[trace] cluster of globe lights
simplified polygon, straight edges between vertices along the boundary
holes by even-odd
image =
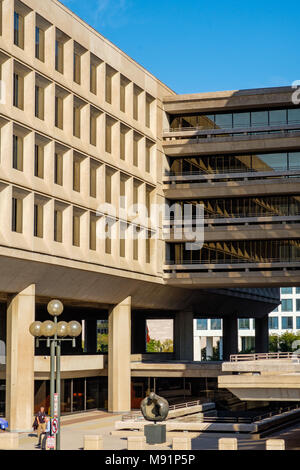
[[[80,323],[76,321],[72,321],[68,322],[62,321],[55,323],[50,320],[43,321],[45,322],[35,321],[30,325],[29,330],[32,335],[36,337],[51,337],[56,334],[58,337],[62,337],[69,336],[74,338],[80,335],[82,328]],[[48,304],[47,309],[50,315],[54,317],[61,315],[63,308],[63,304],[58,300],[51,300]]]

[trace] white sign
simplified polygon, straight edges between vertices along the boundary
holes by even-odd
[[[52,423],[52,434],[55,435],[58,431],[58,420],[57,418],[53,418]]]
[[[58,393],[54,393],[54,410],[53,414],[55,418],[56,417],[58,416],[58,400],[59,398]]]
[[[47,440],[46,445],[48,449],[54,449],[55,447],[55,437],[51,436],[50,436],[46,438],[48,439]]]

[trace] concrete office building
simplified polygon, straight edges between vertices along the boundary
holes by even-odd
[[[300,332],[300,288],[286,287],[280,289],[280,296],[281,304],[269,313],[269,335],[280,335],[288,331],[296,334]],[[222,358],[222,319],[204,318],[202,319],[194,319],[194,361],[201,361],[204,357],[208,358],[213,356],[213,348],[219,348],[219,357]],[[238,352],[245,351],[255,350],[255,318],[238,319]]]
[[[188,95],[177,95],[56,0],[1,0],[0,59],[1,71],[0,252],[1,266],[0,289],[0,337],[2,348],[0,370],[1,406],[13,430],[30,430],[34,408],[47,401],[49,394],[49,351],[43,342],[38,349],[28,331],[31,321],[48,319],[46,307],[50,298],[60,298],[64,304],[63,320],[77,319],[84,324],[84,338],[77,342],[75,350],[64,344],[62,350],[62,413],[107,406],[109,411],[126,411],[149,389],[171,388],[176,381],[188,381],[192,396],[200,396],[203,379],[211,378],[215,381],[222,368],[193,362],[193,320],[210,314],[223,320],[223,358],[237,351],[237,318],[255,317],[256,350],[267,350],[268,315],[279,303],[279,286],[299,286],[299,191],[300,109],[291,102],[292,88],[281,88]],[[153,224],[152,210],[175,201],[202,202],[205,216],[205,240],[202,250],[185,250],[185,239],[174,238],[174,224],[181,223],[176,217],[164,221],[162,213]],[[172,318],[174,333],[174,351],[162,357],[146,355],[146,319]],[[107,354],[97,346],[97,335],[107,329],[108,324]]]

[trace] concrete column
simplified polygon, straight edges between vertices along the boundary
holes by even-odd
[[[213,337],[211,336],[207,336],[206,339],[206,359],[209,359],[213,354]]]
[[[130,296],[117,305],[110,309],[108,320],[108,412],[126,412],[131,410],[131,376],[130,365],[131,343],[131,298]]]
[[[223,318],[223,360],[229,360],[231,354],[238,354],[238,326],[237,317],[234,315],[230,315]]]
[[[93,318],[89,318],[85,320],[85,348],[87,353],[90,354],[95,354],[97,350],[97,319]]]
[[[6,416],[8,420],[10,431],[18,432],[22,431],[26,432],[32,429],[34,395],[34,339],[29,332],[29,327],[35,318],[35,285],[30,285],[21,292],[12,298],[8,304],[7,315],[7,353],[6,376]]]
[[[174,348],[175,350],[175,359],[179,360],[194,361],[193,340],[193,312],[189,311],[176,312],[175,323]]]
[[[268,315],[264,316],[264,317],[255,319],[255,352],[261,353],[265,353],[269,352],[269,332],[268,319]]]

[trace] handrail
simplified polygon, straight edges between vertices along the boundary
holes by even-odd
[[[262,213],[258,214],[257,212],[247,212],[247,214],[235,213],[229,213],[228,215],[224,214],[216,213],[208,213],[204,214],[204,219],[216,219],[223,218],[227,219],[242,218],[255,218],[274,217],[276,221],[280,217],[300,217],[300,211],[293,214],[289,214],[267,213]],[[164,219],[164,224],[171,223],[185,223],[189,221],[198,220],[202,220],[202,217],[197,216],[193,214],[191,217],[174,218],[172,214],[168,219]],[[280,208],[288,209],[288,206]]]
[[[240,258],[236,257],[238,258],[224,259],[198,260],[165,260],[165,266],[182,265],[192,265],[201,264],[199,265],[205,264],[209,265],[222,264],[257,263],[261,264],[264,263],[268,264],[271,263],[277,263],[275,262],[281,263],[300,262],[300,257],[295,257],[291,260],[287,259],[285,260],[278,258],[272,258],[260,260],[261,259],[245,258]]]
[[[247,129],[251,129],[257,130],[258,128],[262,129],[267,130],[267,129],[274,130],[274,127],[287,126],[296,126],[300,124],[300,120],[294,120],[290,122],[278,121],[271,124],[267,124],[264,126],[260,125],[262,124],[254,125],[245,126],[245,124],[232,126],[233,125],[227,125],[229,126],[224,125],[221,127],[213,123],[211,127],[205,126],[197,126],[191,127],[189,126],[173,128],[171,127],[163,129],[163,133],[183,132],[188,131],[205,131],[216,130],[223,131],[221,130]]]
[[[300,166],[291,166],[288,168],[284,167],[277,167],[273,169],[272,168],[267,170],[261,169],[255,169],[251,168],[243,169],[244,168],[236,169],[225,169],[221,171],[219,170],[211,169],[207,170],[203,170],[199,169],[198,171],[183,171],[181,172],[177,171],[165,170],[165,176],[177,177],[178,176],[183,176],[190,177],[188,176],[210,175],[212,174],[221,176],[233,173],[246,173],[244,174],[251,173],[268,173],[273,172],[275,173],[283,171],[289,172],[290,171],[300,171]]]
[[[264,353],[242,354],[238,354],[230,355],[230,362],[252,361],[259,360],[281,359],[300,359],[300,353],[292,352],[273,352],[269,353]]]
[[[196,400],[194,401],[181,403],[169,406],[169,411],[174,411],[178,409],[188,408],[189,407],[201,405],[203,402],[200,400]],[[122,421],[125,421],[135,419],[144,419],[142,415],[141,411],[131,411],[133,412],[123,415],[122,416]]]

